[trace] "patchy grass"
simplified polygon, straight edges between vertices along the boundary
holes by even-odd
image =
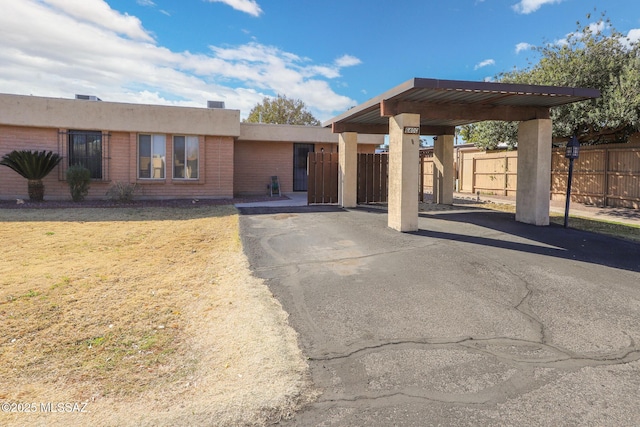
[[[212,423],[218,425],[261,424],[271,419],[285,416],[310,396],[307,369],[297,346],[295,332],[287,325],[286,314],[261,281],[251,276],[240,242],[237,211],[231,206],[188,208],[0,210],[0,244],[3,249],[0,273],[0,402],[87,402],[85,414],[0,414],[0,425],[43,423],[50,425],[168,425]]]
[[[569,215],[569,227],[575,229],[603,234],[640,243],[640,226],[633,225],[599,219],[586,218],[578,216]],[[488,203],[473,205],[467,205],[506,212],[515,213],[515,206],[510,204]],[[550,223],[564,225],[564,215],[552,212],[550,215]]]

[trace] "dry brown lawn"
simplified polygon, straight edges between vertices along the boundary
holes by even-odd
[[[287,315],[262,281],[252,276],[239,239],[237,211],[231,205],[187,208],[54,209],[0,210],[0,402],[28,405],[34,413],[0,413],[0,425],[260,425],[289,415],[302,404],[313,398],[306,364],[297,345],[295,332],[288,326]],[[47,403],[78,403],[70,413],[42,412]]]

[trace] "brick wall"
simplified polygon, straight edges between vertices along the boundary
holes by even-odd
[[[173,135],[166,134],[166,170],[164,179],[148,180],[138,178],[138,134],[133,132],[111,132],[108,143],[104,145],[108,152],[108,182],[92,181],[87,199],[104,199],[111,184],[115,182],[136,183],[141,187],[137,197],[144,198],[229,198],[236,194],[267,194],[267,186],[272,175],[278,175],[282,192],[291,192],[293,188],[293,142],[276,142],[234,141],[234,137],[200,136],[200,151],[199,178],[195,180],[172,179]],[[66,136],[59,142],[59,129],[10,126],[0,126],[0,156],[16,149],[61,151],[66,160]],[[0,167],[0,199],[28,198],[26,179],[6,167]],[[45,180],[45,200],[70,199],[68,184],[62,179],[63,171],[59,165]],[[316,144],[314,151],[337,152],[337,144]],[[360,144],[357,152],[374,152],[376,146]]]
[[[58,130],[49,128],[30,128],[0,125],[0,157],[14,150],[48,150],[58,153]],[[5,199],[28,199],[27,180],[6,166],[0,166],[0,198]],[[57,166],[43,181],[45,188],[45,199],[50,199],[70,197],[69,189],[65,182],[59,182],[60,166]]]
[[[229,198],[233,196],[234,151],[233,147],[234,141],[233,137],[201,136],[199,147],[200,151],[199,180],[176,180],[172,178],[172,135],[166,135],[166,152],[167,160],[165,180],[138,180],[137,133],[123,132],[111,132],[109,140],[103,147],[107,150],[108,182],[92,181],[87,199],[104,199],[111,184],[115,182],[138,183],[141,191],[136,195],[141,198]],[[15,150],[50,150],[64,156],[66,162],[66,137],[62,141],[62,153],[60,153],[59,130],[10,126],[0,126],[0,156]],[[28,198],[27,180],[3,165],[0,169],[0,199]],[[45,200],[71,199],[67,183],[63,179],[63,170],[59,165],[43,180],[45,185]]]
[[[237,195],[246,195],[267,194],[271,176],[278,176],[282,192],[293,192],[293,143],[273,142],[236,141],[234,157],[234,177],[233,181],[234,191]]]
[[[267,194],[271,176],[276,175],[278,177],[282,192],[293,192],[293,143],[282,142],[236,141],[235,146],[234,163],[235,167],[233,184],[235,195],[260,195]],[[317,143],[314,149],[318,153],[323,147],[326,152],[338,152],[338,144]],[[367,153],[375,152],[376,145],[368,144],[358,144],[358,152]]]
[[[137,179],[137,141],[133,141],[134,152],[131,156],[134,160],[132,171],[133,179],[140,185],[141,196],[147,198],[233,198],[234,148],[233,147],[234,141],[232,137],[208,136],[199,138],[199,179],[193,180],[173,179],[173,135],[166,135],[166,164],[165,179],[157,180]]]

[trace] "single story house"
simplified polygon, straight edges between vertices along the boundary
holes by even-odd
[[[135,183],[140,187],[139,197],[149,199],[190,198],[231,198],[235,196],[267,194],[271,176],[277,176],[283,192],[306,191],[307,153],[311,151],[337,152],[339,137],[328,128],[319,127],[241,123],[239,110],[219,108],[200,108],[104,102],[95,97],[77,96],[76,100],[5,94],[0,94],[0,156],[15,150],[50,150],[61,155],[64,159],[45,180],[45,199],[69,199],[70,195],[64,173],[70,165],[80,164],[91,170],[92,182],[88,198],[105,198],[107,189],[115,182]],[[0,166],[0,199],[27,198],[27,181],[11,169]],[[383,135],[360,135],[358,152],[371,153],[383,142]]]

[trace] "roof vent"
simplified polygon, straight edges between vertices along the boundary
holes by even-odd
[[[224,109],[225,107],[225,102],[223,101],[207,101],[207,108],[214,109]]]
[[[98,101],[102,101],[101,99],[96,96],[92,95],[86,95],[76,94],[74,99],[83,100]]]

